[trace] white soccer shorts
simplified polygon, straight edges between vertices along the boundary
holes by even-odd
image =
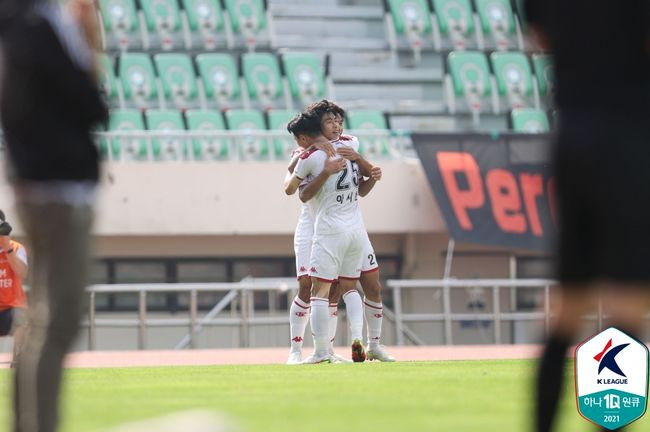
[[[338,234],[319,236],[315,236],[311,252],[309,271],[309,275],[322,280],[332,282],[338,278],[355,279],[359,278],[361,271],[366,234],[364,230],[358,229],[349,232]]]

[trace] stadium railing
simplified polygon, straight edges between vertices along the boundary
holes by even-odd
[[[269,295],[269,310],[272,314],[264,316],[256,315],[253,293],[259,291],[292,297],[299,286],[294,278],[246,278],[239,282],[229,283],[131,284],[113,284],[89,286],[88,290],[90,297],[88,319],[84,324],[88,329],[88,349],[93,350],[96,345],[96,329],[103,327],[119,327],[134,328],[138,330],[138,349],[146,349],[147,327],[169,327],[188,326],[189,333],[175,345],[175,349],[195,348],[197,335],[207,326],[239,326],[241,348],[251,346],[251,326],[288,324],[288,317],[285,311],[279,311]],[[474,279],[468,280],[446,279],[428,280],[389,280],[386,285],[392,291],[393,309],[384,306],[384,316],[394,325],[397,345],[404,345],[407,339],[414,345],[426,345],[421,337],[409,327],[409,323],[443,322],[445,336],[444,344],[453,345],[452,322],[466,320],[492,322],[494,331],[493,344],[505,343],[501,335],[501,323],[509,321],[544,321],[547,331],[551,320],[550,303],[551,288],[556,285],[556,281],[543,279]],[[189,293],[188,318],[149,318],[147,308],[147,297],[148,293]],[[129,319],[97,318],[95,303],[97,294],[114,294],[125,293],[138,294],[137,317]],[[453,313],[451,306],[451,291],[468,288],[488,288],[492,290],[493,311],[476,313]],[[543,310],[537,311],[503,312],[500,307],[499,294],[501,289],[511,289],[515,291],[521,288],[535,288],[543,291]],[[402,303],[402,294],[409,289],[422,289],[441,290],[442,313],[405,313]],[[202,317],[198,315],[198,293],[219,292],[226,294],[213,308]],[[597,321],[600,329],[604,318],[601,306],[596,314],[585,316],[587,320]],[[233,303],[237,304],[228,317],[217,316]]]

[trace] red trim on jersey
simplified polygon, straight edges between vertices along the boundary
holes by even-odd
[[[341,135],[339,138],[340,141],[350,141],[354,140],[354,137],[349,135]]]
[[[305,307],[300,304],[296,301],[294,299],[294,304],[295,304],[301,308],[304,309],[309,310],[307,309],[311,309],[309,307]]]
[[[365,305],[371,308],[378,310],[383,310],[383,308],[382,307],[378,307],[371,305],[364,301],[364,305]]]
[[[314,147],[304,151],[303,152],[300,156],[300,160],[301,158],[303,160],[308,158],[311,154],[312,154],[319,150],[318,149]]]
[[[361,271],[361,275],[366,274],[378,271],[379,270],[379,266],[378,266],[374,268],[369,270],[363,271]]]

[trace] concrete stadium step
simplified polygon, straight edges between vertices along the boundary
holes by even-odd
[[[386,40],[375,38],[355,38],[351,39],[346,37],[337,37],[307,38],[301,35],[278,35],[276,38],[276,46],[289,49],[330,50],[342,49],[375,50],[384,50],[388,49],[388,44]]]
[[[441,83],[443,76],[442,69],[437,68],[415,69],[398,68],[367,66],[363,67],[333,68],[330,72],[335,84],[356,82],[361,83]]]
[[[380,6],[343,6],[331,5],[332,2],[323,2],[319,0],[315,3],[302,4],[298,5],[294,4],[271,4],[269,9],[275,18],[313,18],[315,17],[327,19],[352,19],[375,20],[383,20],[383,8]]]
[[[384,34],[384,27],[382,22],[378,21],[359,19],[344,19],[315,17],[293,18],[278,17],[274,18],[274,23],[275,33],[277,36],[288,35],[298,35],[308,40],[310,39],[326,37],[343,37],[351,39],[364,38],[368,38],[385,39]]]

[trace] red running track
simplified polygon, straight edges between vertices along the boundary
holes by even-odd
[[[288,348],[251,348],[249,349],[187,350],[172,351],[100,351],[71,353],[66,360],[66,367],[75,368],[123,367],[182,366],[230,365],[243,364],[283,364],[287,360]],[[522,359],[536,358],[542,347],[538,345],[475,345],[473,346],[439,346],[417,347],[386,347],[387,351],[399,361],[442,361],[465,360]],[[7,368],[11,359],[10,354],[0,354],[0,368]],[[349,348],[340,346],[335,352],[350,358]],[[309,354],[311,347],[304,352],[305,357]]]

